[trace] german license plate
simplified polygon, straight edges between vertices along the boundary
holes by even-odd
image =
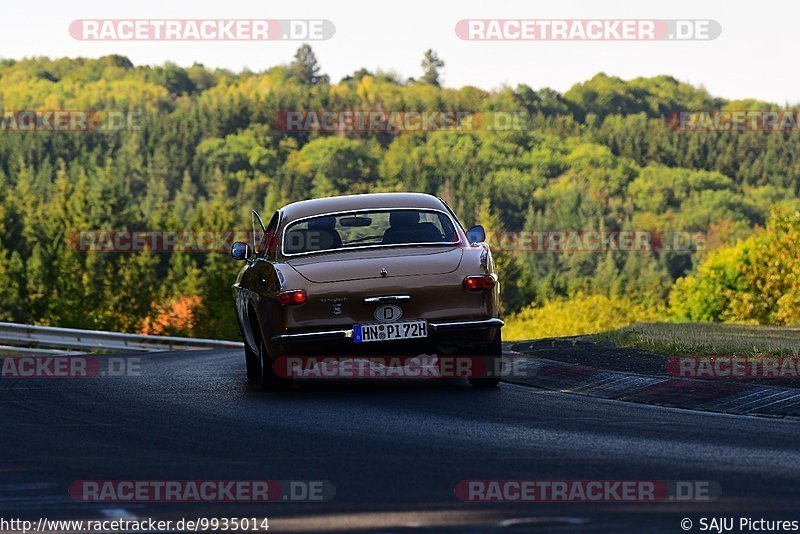
[[[354,327],[354,342],[358,343],[388,341],[423,338],[427,337],[427,323],[423,320],[418,321],[410,321],[391,323],[356,325]]]

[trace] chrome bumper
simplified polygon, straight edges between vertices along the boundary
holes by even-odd
[[[271,342],[277,344],[299,342],[308,342],[353,339],[353,328],[348,329],[319,331],[291,334],[284,334],[272,337]],[[501,319],[495,318],[488,319],[451,321],[428,323],[429,328],[435,332],[444,332],[458,330],[482,330],[502,327],[504,323]]]
[[[316,341],[339,340],[353,337],[353,329],[340,330],[318,331],[304,333],[290,334],[286,334],[275,336],[271,339],[271,343],[311,342]]]
[[[449,322],[433,323],[429,323],[429,327],[434,331],[445,331],[466,329],[473,330],[499,328],[503,326],[504,322],[498,318],[489,318],[491,319],[454,321]]]

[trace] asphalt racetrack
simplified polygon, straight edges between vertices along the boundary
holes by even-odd
[[[472,389],[464,382],[405,381],[310,384],[290,393],[264,393],[244,379],[244,359],[238,350],[142,354],[140,375],[78,379],[0,378],[0,402],[2,407],[0,517],[33,519],[126,517],[175,519],[193,517],[268,517],[271,532],[523,532],[532,531],[627,532],[682,532],[681,520],[690,518],[697,533],[702,517],[800,519],[800,424],[795,421],[696,412],[606,400],[506,384],[491,390]],[[72,483],[88,480],[245,480],[326,481],[336,494],[323,502],[84,502],[67,493]],[[719,500],[656,502],[462,502],[453,490],[461,480],[552,480],[709,481],[723,492]]]

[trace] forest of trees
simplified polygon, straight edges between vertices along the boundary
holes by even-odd
[[[267,215],[285,203],[318,196],[383,191],[424,191],[446,199],[466,225],[482,223],[491,231],[595,230],[703,233],[705,246],[697,249],[563,253],[497,251],[505,316],[530,321],[538,307],[576,303],[575,310],[591,315],[604,301],[631,310],[629,319],[725,320],[800,325],[797,248],[800,200],[800,145],[797,132],[682,132],[669,128],[665,117],[678,110],[775,109],[775,104],[753,101],[728,101],[666,76],[625,81],[601,73],[563,93],[521,85],[488,91],[477,87],[448,88],[438,72],[443,62],[433,51],[426,52],[419,79],[403,79],[395,73],[360,70],[335,83],[325,75],[309,47],[303,46],[293,60],[262,72],[215,70],[202,66],[135,66],[125,57],[0,60],[0,109],[7,113],[22,110],[85,110],[139,114],[137,127],[111,131],[43,132],[0,131],[0,320],[72,327],[234,339],[237,335],[229,288],[240,266],[224,250],[214,253],[120,253],[81,251],[69,239],[76,232],[94,230],[249,230],[252,207]],[[363,110],[507,112],[527,117],[524,127],[511,130],[287,132],[275,121],[282,113],[300,110]]]

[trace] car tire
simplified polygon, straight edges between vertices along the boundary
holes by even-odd
[[[494,340],[479,351],[479,355],[484,359],[485,369],[489,371],[489,376],[468,378],[468,382],[472,387],[481,388],[492,388],[497,386],[501,382],[501,377],[496,375],[499,373],[499,364],[502,357],[502,339],[500,330],[498,330]]]
[[[261,386],[264,391],[286,391],[292,388],[293,382],[291,379],[281,377],[276,374],[273,367],[272,362],[261,336],[257,335],[256,341],[259,349],[259,381]]]
[[[259,355],[252,351],[245,342],[244,352],[245,356],[246,372],[247,380],[253,382],[258,381],[260,377],[260,370]]]

